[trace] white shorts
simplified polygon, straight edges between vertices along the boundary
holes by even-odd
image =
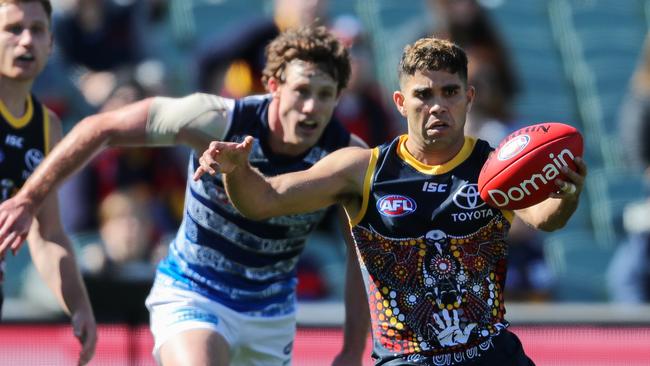
[[[231,365],[261,366],[290,365],[294,338],[296,331],[296,322],[295,313],[276,317],[254,317],[240,313],[196,293],[159,284],[155,284],[145,302],[150,314],[150,325],[154,340],[153,356],[160,365],[160,348],[170,337],[191,329],[211,329],[223,336],[230,346],[231,360]]]

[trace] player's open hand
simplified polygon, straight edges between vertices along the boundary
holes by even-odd
[[[556,179],[555,183],[558,187],[558,191],[551,193],[550,197],[565,199],[577,199],[582,191],[587,172],[587,165],[581,157],[577,157],[573,160],[577,167],[575,171],[566,166],[561,169],[566,179]]]
[[[20,196],[15,196],[0,204],[0,258],[3,258],[9,248],[15,255],[25,241],[34,217],[33,207],[26,201],[20,199]]]
[[[88,364],[94,355],[97,341],[97,329],[96,322],[91,309],[89,308],[83,308],[73,314],[71,319],[74,335],[79,341],[82,347],[79,357],[78,364],[80,366]]]
[[[199,180],[206,173],[214,176],[219,172],[225,174],[230,173],[240,166],[248,163],[248,156],[251,150],[253,143],[253,138],[249,135],[240,143],[216,141],[211,142],[207,150],[204,151],[202,155],[198,160],[200,165],[196,170],[193,177],[195,181]]]

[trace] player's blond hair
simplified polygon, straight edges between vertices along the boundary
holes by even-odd
[[[462,81],[467,85],[467,71],[468,59],[464,50],[457,45],[447,40],[435,38],[421,38],[414,43],[406,46],[402,55],[399,65],[398,72],[400,83],[406,75],[412,76],[417,71],[437,71],[442,70],[447,71],[453,74],[457,73]]]
[[[269,44],[266,49],[266,63],[263,73],[262,80],[265,86],[272,76],[284,83],[284,72],[288,64],[295,59],[314,63],[325,72],[337,81],[337,91],[340,92],[346,87],[349,80],[351,69],[348,51],[341,42],[322,26],[308,26],[299,28],[290,29],[282,33]]]
[[[35,2],[40,3],[43,7],[47,15],[49,21],[50,20],[51,22],[52,10],[52,6],[50,0],[0,0],[0,6],[3,6],[7,4],[13,4],[26,3]]]

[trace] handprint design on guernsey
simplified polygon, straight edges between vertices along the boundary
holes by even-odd
[[[451,313],[446,309],[441,312],[442,317],[437,313],[433,315],[437,327],[430,323],[428,325],[435,334],[441,346],[448,347],[467,343],[472,331],[477,325],[476,323],[470,323],[463,329],[461,329],[457,310],[452,310]]]

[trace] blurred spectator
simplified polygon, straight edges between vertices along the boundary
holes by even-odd
[[[69,0],[68,6],[62,11],[56,13],[54,24],[57,51],[68,76],[79,90],[88,104],[97,109],[101,107],[115,89],[126,79],[134,78],[140,64],[145,62],[155,46],[144,40],[145,34],[150,38],[154,37],[148,33],[152,23],[159,20],[159,12],[164,10],[155,1],[127,0]],[[141,83],[145,80],[137,80]]]
[[[41,100],[62,119],[65,131],[69,130],[80,119],[97,111],[122,79],[136,77],[135,73],[146,73],[138,81],[150,80],[154,83],[162,84],[162,69],[152,76],[152,61],[144,61],[149,52],[152,35],[147,28],[147,47],[144,47],[143,36],[144,30],[149,24],[160,23],[166,13],[166,0],[59,0],[54,8],[54,18],[53,22],[55,40],[53,54],[42,75],[36,82],[34,90]],[[159,87],[155,90],[155,94],[165,94]]]
[[[266,45],[284,29],[310,24],[316,22],[325,23],[325,17],[327,6],[327,0],[274,0],[273,18],[259,18],[246,22],[211,41],[199,51],[198,60],[198,86],[201,91],[217,94],[227,97],[237,98],[252,94],[265,93],[265,89],[261,81],[261,77],[265,59],[264,52]]]
[[[38,95],[41,102],[49,108],[61,119],[64,131],[64,133],[71,129],[74,123],[75,123],[87,115],[92,114],[95,110],[85,99],[70,77],[63,60],[62,61],[60,53],[55,44],[55,49],[40,77],[35,82],[33,88],[35,95]]]
[[[508,267],[506,279],[506,295],[508,299],[516,301],[522,301],[535,302],[546,301],[550,299],[553,280],[552,274],[545,261],[543,250],[543,242],[533,229],[524,223],[520,219],[516,218],[513,222],[507,238],[508,248]]]
[[[646,199],[636,202],[632,202],[625,207],[623,214],[623,226],[626,233],[626,238],[617,248],[607,273],[607,282],[610,298],[613,302],[635,303],[650,302],[650,190]],[[645,171],[646,185],[650,188],[650,32],[646,37],[639,62],[631,80],[630,87],[623,102],[618,123],[618,127],[620,142],[624,155],[625,166],[633,169]]]
[[[643,200],[629,204],[625,207],[623,215],[624,228],[627,234],[625,241],[619,245],[607,271],[607,284],[610,298],[613,302],[628,303],[639,303],[650,302],[650,194]],[[650,187],[650,164],[646,171],[646,183]]]
[[[112,192],[101,203],[99,211],[99,234],[101,239],[101,243],[92,243],[84,246],[81,258],[85,272],[90,275],[111,274],[137,279],[141,277],[148,278],[153,275],[153,264],[148,257],[156,240],[151,217],[146,207],[148,198],[145,190],[134,187],[126,191],[120,190]]]
[[[98,321],[103,322],[125,322],[130,324],[147,323],[148,313],[144,305],[144,301],[153,281],[156,263],[152,257],[157,244],[152,225],[152,220],[146,207],[148,199],[146,192],[135,187],[126,191],[116,191],[107,196],[102,202],[99,210],[100,222],[100,242],[88,244],[83,247],[80,258],[81,266],[84,271],[84,280],[89,288],[89,293]]]
[[[514,129],[515,119],[514,121],[513,102],[514,94],[510,94],[505,87],[497,65],[490,61],[490,54],[495,52],[490,47],[479,46],[466,48],[470,62],[468,66],[468,80],[470,84],[475,86],[477,90],[475,98],[467,119],[465,128],[468,135],[476,136],[487,141],[494,147]]]
[[[630,88],[623,102],[618,123],[620,140],[624,155],[626,166],[636,169],[644,169],[650,166],[650,34],[647,35],[641,58],[632,78]]]
[[[496,144],[508,133],[509,125],[513,119],[513,100],[518,90],[518,85],[514,70],[504,42],[486,10],[475,0],[427,0],[428,6],[431,12],[431,16],[435,18],[433,34],[440,37],[449,39],[463,47],[468,54],[469,61],[468,70],[469,83],[477,86],[477,94],[468,118],[466,129],[468,133],[484,139],[492,144]]]
[[[342,15],[334,19],[330,30],[350,49],[351,67],[351,77],[347,88],[343,91],[338,105],[335,111],[335,115],[349,131],[359,136],[370,146],[375,146],[388,141],[397,135],[404,128],[399,128],[394,114],[385,105],[385,94],[381,86],[374,76],[375,69],[374,60],[370,46],[370,41],[360,21],[352,15]]]
[[[134,64],[142,60],[143,43],[138,28],[138,24],[142,19],[137,20],[139,1],[131,0],[116,2],[109,0],[75,0],[70,5],[68,10],[57,14],[54,25],[54,32],[57,44],[60,48],[66,61],[71,64],[85,67],[93,71],[104,71]]]

